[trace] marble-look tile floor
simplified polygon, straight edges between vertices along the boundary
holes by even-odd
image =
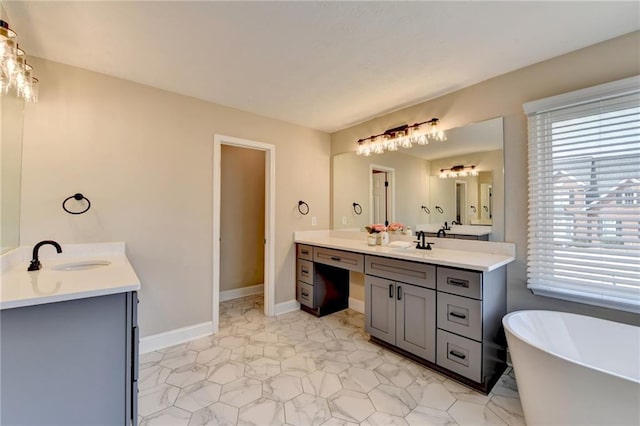
[[[480,394],[437,373],[369,342],[364,327],[362,314],[348,310],[321,318],[299,311],[275,317],[264,317],[262,294],[221,303],[219,334],[154,352],[141,355],[139,382],[139,425],[148,425],[401,425],[525,425],[513,372],[509,368],[489,395]]]

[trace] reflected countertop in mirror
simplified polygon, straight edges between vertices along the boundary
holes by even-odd
[[[504,241],[504,185],[503,118],[494,119],[446,130],[447,141],[432,141],[428,144],[366,157],[357,155],[353,152],[336,155],[332,160],[332,187],[333,229],[345,229],[360,230],[371,223],[398,222],[412,228],[437,227],[454,222],[464,226],[491,227],[490,241]],[[452,173],[464,165],[467,176],[462,173]]]

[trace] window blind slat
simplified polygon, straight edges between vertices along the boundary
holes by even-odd
[[[536,101],[526,105],[529,123],[529,203],[527,276],[529,288],[563,296],[571,294],[583,301],[607,300],[606,305],[617,304],[620,309],[640,311],[640,91],[639,78],[621,85],[616,82],[607,85],[614,92],[608,92],[599,86],[593,89],[597,96],[588,98],[584,89],[579,95],[567,94],[567,105],[561,106],[562,97],[554,97],[549,101]],[[553,108],[545,111],[531,111],[532,106],[553,104]],[[572,101],[577,95],[581,103]]]

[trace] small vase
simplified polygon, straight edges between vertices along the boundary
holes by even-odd
[[[384,246],[388,245],[389,243],[389,234],[387,231],[384,231],[380,232],[381,245]]]
[[[376,239],[376,234],[368,234],[367,237],[367,244],[370,246],[375,246],[377,238]]]

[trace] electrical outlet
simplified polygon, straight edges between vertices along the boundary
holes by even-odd
[[[313,216],[311,219],[311,224],[312,226],[316,226],[317,224],[317,217]]]
[[[343,225],[347,225],[347,218],[348,217],[344,216],[342,218],[342,223]]]

